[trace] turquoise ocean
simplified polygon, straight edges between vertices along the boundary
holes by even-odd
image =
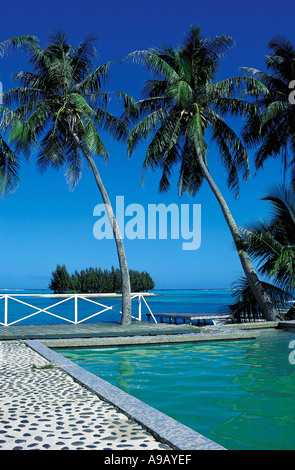
[[[8,324],[15,322],[18,324],[56,324],[74,320],[75,299],[71,299],[64,302],[64,298],[39,297],[40,294],[52,294],[52,290],[0,289],[0,324],[4,322],[5,301],[2,294],[7,294],[12,297],[8,299]],[[163,290],[158,289],[151,292],[155,295],[144,298],[153,313],[167,313],[165,312],[204,314],[204,313],[223,314],[223,308],[233,302],[232,293],[232,289],[195,289],[187,290],[185,289]],[[109,310],[96,316],[92,316],[99,311],[104,309],[104,307],[82,299],[78,299],[78,321],[91,317],[87,321],[94,322],[98,321],[111,322],[120,322],[121,315],[117,311]],[[121,299],[99,298],[89,298],[94,301],[106,306],[110,306],[118,303]],[[138,299],[132,300],[132,309],[134,317],[138,317]],[[142,300],[142,320],[147,320],[146,313],[148,313],[148,309]],[[37,312],[43,309],[48,309],[49,315],[42,312]],[[120,303],[113,308],[120,311],[121,307]],[[33,305],[34,308],[25,304]],[[55,305],[59,302],[63,302],[58,305]],[[27,317],[20,321],[23,317]]]

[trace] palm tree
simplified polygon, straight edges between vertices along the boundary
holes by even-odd
[[[245,93],[254,98],[257,105],[261,111],[260,113],[249,114],[247,123],[242,133],[246,144],[250,146],[259,147],[255,154],[255,164],[257,169],[262,168],[265,162],[269,158],[282,158],[285,175],[288,168],[292,168],[292,182],[295,186],[295,121],[294,104],[291,99],[292,89],[292,81],[294,90],[295,70],[295,47],[287,39],[278,37],[271,40],[269,43],[270,54],[266,56],[266,66],[269,73],[248,67],[243,67],[243,70],[250,75],[245,78],[247,86]]]
[[[271,203],[273,216],[268,220],[258,220],[248,224],[243,230],[243,240],[250,256],[255,260],[259,262],[259,273],[271,280],[282,289],[289,291],[295,291],[295,191],[283,185],[273,185],[267,190],[266,195],[263,199]]]
[[[237,323],[260,320],[262,317],[262,313],[250,287],[246,278],[242,278],[234,284],[234,289],[232,294],[234,301],[232,304],[221,308],[223,314],[229,314],[233,322]],[[276,285],[261,281],[264,289],[277,307],[285,310],[288,309],[288,312],[285,314],[284,319],[294,319],[294,308],[289,304],[295,301],[293,295],[277,286]]]
[[[192,26],[185,39],[183,45],[176,50],[169,46],[164,46],[146,51],[136,51],[129,55],[129,59],[142,63],[154,77],[146,83],[143,89],[143,99],[128,109],[125,114],[126,123],[136,123],[128,139],[128,155],[131,156],[139,142],[151,137],[143,167],[155,169],[159,165],[162,169],[162,176],[160,182],[160,191],[169,189],[169,178],[175,165],[180,164],[178,187],[181,196],[185,191],[193,195],[200,189],[203,179],[207,181],[220,206],[233,238],[245,274],[266,320],[276,320],[277,312],[259,280],[248,255],[243,245],[239,230],[226,203],[209,170],[207,158],[208,145],[205,139],[205,132],[211,133],[212,140],[216,143],[220,151],[221,160],[227,171],[227,185],[238,194],[239,188],[239,172],[245,180],[249,173],[248,155],[241,141],[233,130],[222,117],[228,113],[235,115],[252,113],[252,104],[232,96],[235,85],[239,84],[239,80],[230,79],[214,82],[220,59],[233,44],[233,40],[226,36],[220,36],[213,39],[202,39],[200,28]]]
[[[18,157],[9,146],[3,135],[0,135],[0,195],[5,196],[15,190],[19,181],[18,173],[19,167]],[[22,35],[5,40],[0,43],[0,57],[2,58],[8,54],[9,52],[34,40],[35,36],[26,35]],[[2,118],[2,121],[9,121],[9,110],[2,105],[2,88],[1,86],[0,95],[0,114]]]
[[[11,141],[15,146],[17,152],[23,152],[26,157],[30,158],[32,149],[36,151],[38,168],[43,171],[49,166],[57,168],[66,166],[66,176],[70,186],[74,187],[80,179],[83,156],[93,172],[95,180],[102,197],[115,238],[122,279],[122,325],[131,324],[131,304],[129,272],[122,238],[110,201],[94,159],[98,155],[106,159],[109,155],[97,129],[108,133],[118,140],[128,135],[128,126],[107,110],[108,94],[101,89],[107,80],[111,63],[95,67],[96,51],[94,44],[96,38],[92,35],[86,36],[76,49],[70,45],[64,33],[58,31],[49,37],[49,43],[43,50],[36,40],[24,46],[33,70],[19,72],[14,77],[21,83],[4,94],[5,103],[11,107],[15,105],[11,127]],[[127,95],[117,92],[118,97],[127,99]]]
[[[249,254],[258,264],[259,273],[270,282],[263,282],[263,286],[273,301],[280,305],[285,305],[290,309],[286,317],[294,318],[294,307],[290,307],[290,301],[294,302],[295,280],[295,193],[292,188],[288,188],[284,185],[273,185],[267,189],[266,194],[262,199],[271,202],[272,214],[269,220],[257,220],[246,225],[246,227],[241,229],[243,236],[243,240]],[[236,286],[233,295],[236,301],[224,311],[230,312],[237,322],[246,317],[250,320],[254,320],[260,317],[261,311],[253,295],[246,279],[242,279]]]

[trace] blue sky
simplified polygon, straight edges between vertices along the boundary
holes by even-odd
[[[87,33],[94,32],[101,38],[97,45],[100,64],[124,56],[130,52],[166,43],[176,47],[180,45],[191,24],[201,25],[204,37],[226,34],[234,37],[236,44],[228,58],[221,62],[221,77],[240,74],[239,67],[250,66],[265,69],[264,60],[269,40],[277,35],[284,35],[294,43],[294,6],[290,1],[283,0],[277,5],[265,1],[251,0],[245,4],[234,1],[162,0],[138,1],[132,0],[118,1],[86,0],[82,2],[63,0],[15,2],[1,4],[1,40],[21,34],[35,34],[44,46],[49,34],[58,29],[64,30],[75,47]],[[84,165],[82,178],[74,191],[69,191],[62,171],[49,170],[40,176],[33,161],[30,165],[23,161],[20,173],[21,183],[15,194],[0,200],[1,228],[0,273],[0,288],[47,288],[51,275],[57,264],[65,264],[70,272],[91,266],[106,268],[118,265],[114,240],[97,240],[93,234],[93,227],[97,218],[93,216],[94,207],[102,202],[91,171]],[[109,163],[97,162],[104,183],[114,206],[117,194],[125,197],[125,205],[136,203],[147,209],[147,204],[202,204],[202,239],[200,249],[193,251],[182,251],[182,240],[124,240],[129,268],[149,271],[155,281],[157,288],[228,288],[242,273],[238,257],[234,250],[231,237],[218,205],[205,182],[197,197],[178,197],[176,188],[177,172],[171,182],[171,188],[166,194],[158,194],[159,172],[147,172],[145,186],[141,186],[142,167],[145,146],[139,147],[131,159],[127,158],[124,144],[114,142],[107,138],[106,142],[110,155]],[[218,161],[218,155],[212,147],[209,154],[211,171],[239,225],[243,225],[254,218],[267,216],[269,208],[266,203],[260,200],[266,187],[273,182],[283,181],[280,161],[269,161],[254,178],[253,152],[250,152],[251,176],[247,183],[242,183],[240,198],[236,200],[226,187],[223,169]],[[142,83],[149,78],[139,66],[125,66],[113,69],[110,89],[127,91],[138,99]],[[12,85],[11,73],[29,68],[22,53],[17,52],[0,61],[0,78],[5,90]]]

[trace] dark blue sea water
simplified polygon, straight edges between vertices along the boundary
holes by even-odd
[[[74,321],[75,303],[74,297],[66,302],[64,298],[40,297],[33,295],[48,294],[53,294],[48,290],[16,290],[0,290],[0,324],[4,324],[4,298],[1,298],[3,294],[8,294],[12,297],[8,299],[8,324],[18,322],[14,324],[53,324],[64,323],[67,321]],[[231,289],[205,289],[203,290],[154,290],[154,297],[146,297],[146,301],[153,313],[164,313],[168,312],[183,313],[222,313],[223,307],[232,303]],[[120,298],[96,298],[90,297],[89,301],[82,299],[78,299],[78,321],[87,319],[90,322],[99,321],[116,322],[120,322],[121,316],[119,312],[121,308]],[[132,300],[132,311],[134,316],[138,317],[138,299]],[[147,320],[146,313],[150,312],[142,300],[142,319]],[[113,306],[119,304],[113,308],[118,311],[108,310],[99,315],[93,316],[98,312],[104,309],[108,306]],[[47,313],[37,311],[43,309],[47,309]],[[93,304],[93,302],[97,302],[102,305]],[[25,303],[33,306],[36,308],[23,304]]]

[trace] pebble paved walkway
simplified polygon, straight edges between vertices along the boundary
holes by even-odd
[[[77,383],[63,371],[57,368],[41,368],[49,362],[25,345],[22,341],[0,341],[0,450],[44,450],[48,449],[73,450],[125,450],[158,450],[169,449],[168,446],[157,441],[135,421],[130,420],[123,414],[110,405],[100,399],[93,393]]]

